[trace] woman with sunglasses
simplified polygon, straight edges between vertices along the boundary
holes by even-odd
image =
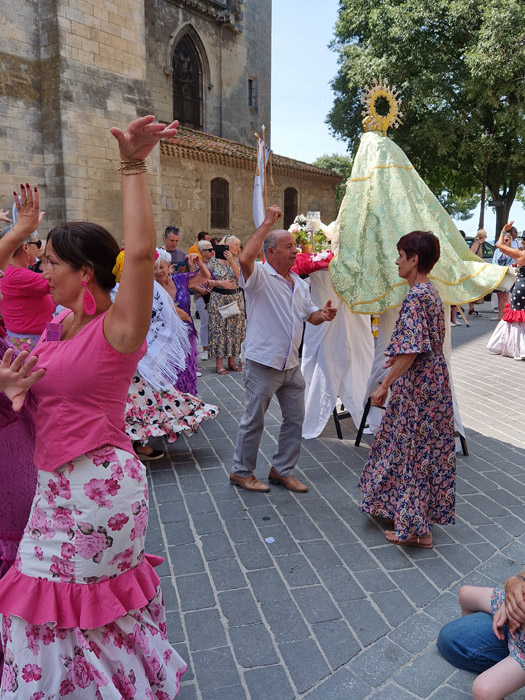
[[[34,230],[21,244],[15,251],[0,283],[0,290],[3,298],[0,302],[0,312],[3,318],[8,338],[17,349],[31,351],[35,346],[47,323],[51,321],[56,307],[55,303],[50,295],[49,282],[39,274],[30,269],[35,263],[41,253],[42,243],[38,238],[38,233]],[[9,227],[2,235],[6,235],[13,227]]]

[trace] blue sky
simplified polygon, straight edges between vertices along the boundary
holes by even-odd
[[[304,161],[311,162],[321,155],[336,153],[345,155],[346,151],[346,142],[334,139],[325,121],[333,102],[333,93],[329,84],[337,72],[337,56],[327,48],[333,36],[339,5],[339,0],[274,0],[272,4],[272,104],[271,147],[277,153]],[[515,203],[510,213],[519,231],[525,230],[525,212],[519,203]],[[489,241],[493,237],[495,225],[493,210],[487,209],[485,215],[485,227],[489,234]],[[477,229],[479,212],[469,221],[455,223],[469,234]]]

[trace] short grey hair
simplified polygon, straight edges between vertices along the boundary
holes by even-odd
[[[213,247],[210,241],[204,240],[200,240],[197,245],[199,253],[200,252],[201,252],[206,249],[206,250],[210,249],[213,250]]]
[[[275,248],[277,244],[277,240],[278,236],[277,235],[278,231],[274,230],[269,232],[266,236],[263,241],[262,247],[263,247],[264,256],[267,257],[268,251],[270,247]]]
[[[229,234],[227,234],[221,239],[219,244],[222,245],[228,245],[231,243],[236,243],[241,246],[241,242],[239,238],[233,235]]]

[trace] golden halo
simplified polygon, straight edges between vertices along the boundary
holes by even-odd
[[[401,118],[403,116],[399,108],[401,104],[398,93],[395,87],[391,87],[380,76],[379,81],[375,80],[373,85],[364,89],[361,93],[360,102],[366,106],[362,112],[365,131],[381,131],[382,135],[385,136],[389,127],[397,128],[402,123]],[[387,101],[389,108],[388,114],[384,116],[378,113],[376,107],[376,103],[379,98],[383,98]]]

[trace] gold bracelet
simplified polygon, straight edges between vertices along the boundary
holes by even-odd
[[[141,159],[135,160],[128,160],[121,158],[119,170],[122,175],[134,175],[143,173],[147,173],[147,168],[145,160]]]

